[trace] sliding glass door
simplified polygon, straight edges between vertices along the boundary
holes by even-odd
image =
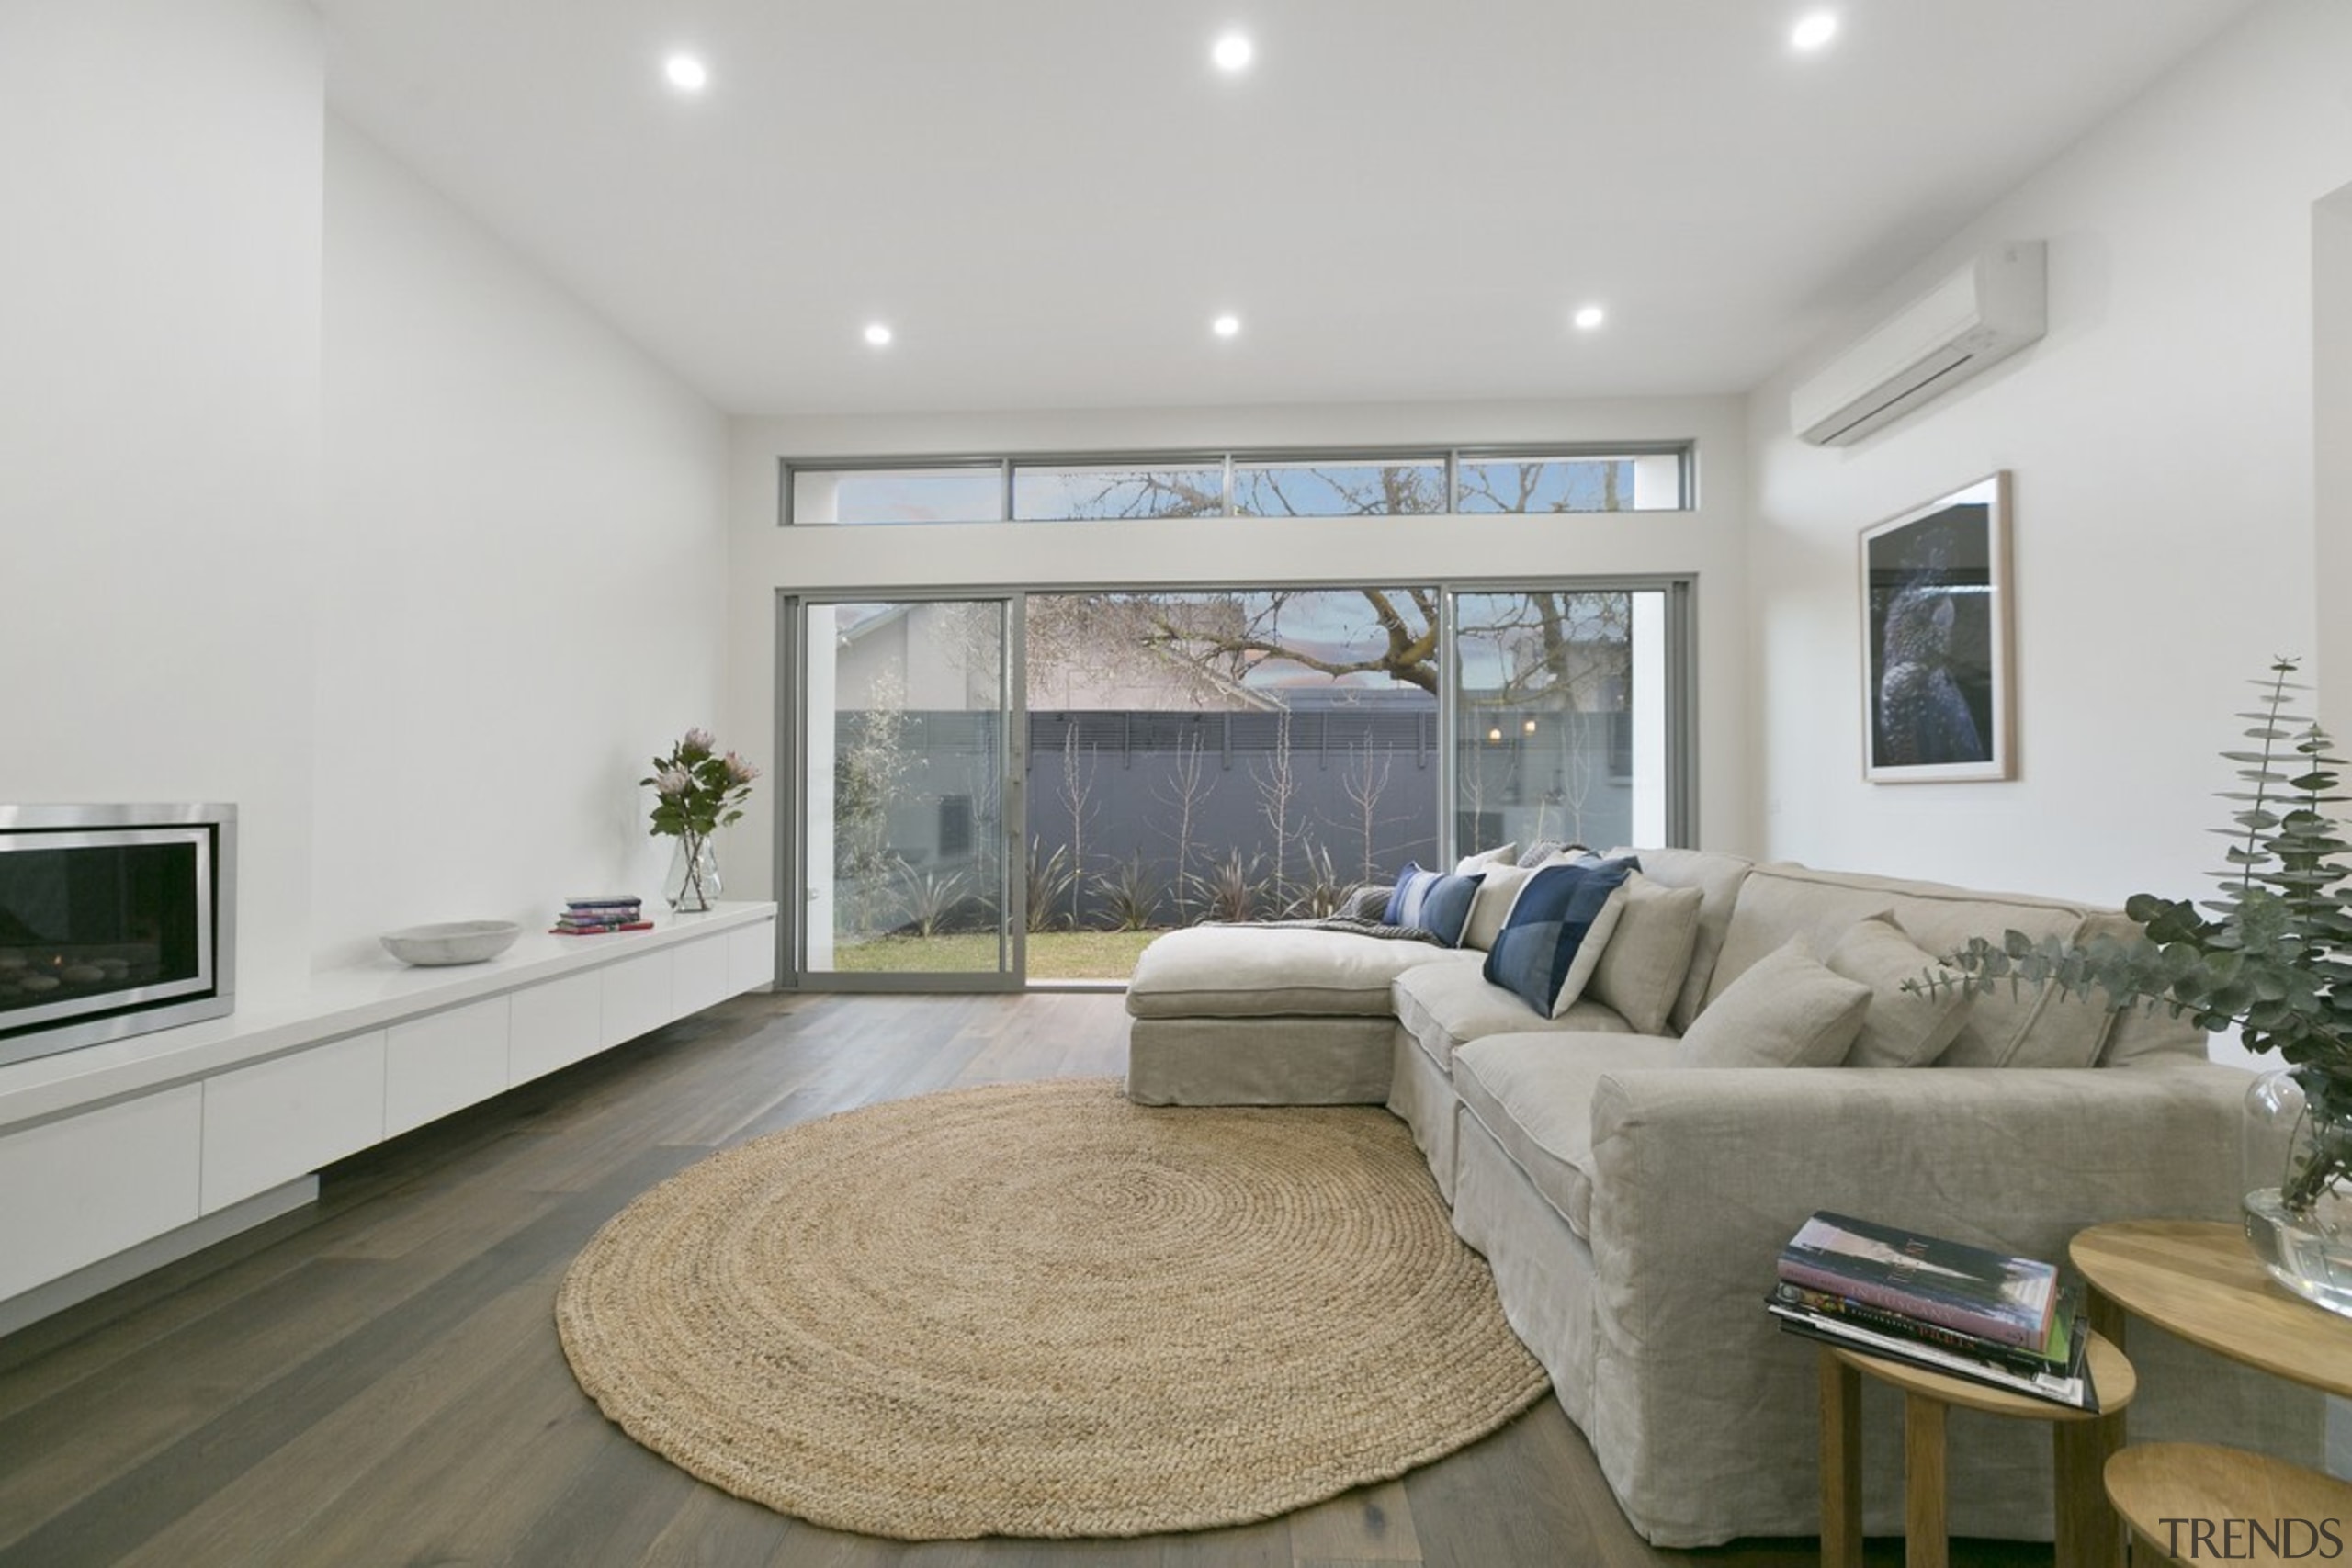
[[[1191,923],[1327,918],[1358,887],[1392,881],[1405,861],[1439,865],[1471,851],[1553,840],[1605,848],[1688,841],[1690,584],[1679,579],[1599,582],[1195,588],[785,601],[785,677],[797,821],[780,824],[799,913],[795,982],[820,988],[990,990],[1036,983],[1119,983],[1157,933]]]
[[[1009,824],[1018,820],[1017,784],[1011,764],[1013,627],[1008,599],[802,602],[786,609],[797,624],[797,721],[794,726],[801,813],[794,865],[801,903],[799,971],[803,977],[848,976],[863,988],[1006,988],[1020,984],[1018,893],[1008,874]]]

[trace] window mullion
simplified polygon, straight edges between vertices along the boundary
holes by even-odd
[[[1437,697],[1437,838],[1440,869],[1452,866],[1464,852],[1457,844],[1458,800],[1457,735],[1459,671],[1456,646],[1456,594],[1452,586],[1442,582],[1437,589],[1439,672]]]

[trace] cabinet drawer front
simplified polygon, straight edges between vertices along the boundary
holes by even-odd
[[[656,1029],[677,1016],[673,1005],[673,953],[665,950],[622,960],[598,971],[603,982],[601,1035],[604,1045],[615,1045]]]
[[[729,952],[724,933],[673,948],[673,1015],[683,1017],[721,1002],[732,994],[729,987]]]
[[[519,1084],[591,1055],[602,1048],[602,984],[598,975],[591,972],[533,987],[513,994],[509,1057],[510,1081]]]
[[[0,1191],[9,1195],[0,1206],[0,1297],[6,1299],[197,1219],[202,1113],[202,1086],[189,1083],[0,1137]]]
[[[390,1137],[503,1091],[507,1087],[509,998],[502,996],[391,1027],[386,1043],[385,1136]]]
[[[208,1213],[299,1177],[380,1140],[384,1131],[386,1032],[379,1030],[219,1075],[204,1081],[202,1210]]]
[[[730,996],[773,986],[777,975],[776,944],[777,923],[766,920],[729,931],[726,938],[729,953],[729,988]]]

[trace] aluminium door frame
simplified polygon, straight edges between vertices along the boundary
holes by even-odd
[[[1026,989],[1026,876],[1016,872],[1025,840],[1026,704],[1017,700],[1025,691],[1025,637],[1017,589],[776,591],[776,716],[779,766],[794,784],[790,823],[778,825],[775,873],[779,911],[778,991],[888,993],[1015,994]],[[997,699],[1004,739],[999,756],[1000,967],[999,971],[813,972],[807,967],[808,896],[802,878],[809,853],[806,789],[809,696],[806,687],[806,611],[809,606],[869,603],[992,604],[998,610],[1002,654],[999,662]]]

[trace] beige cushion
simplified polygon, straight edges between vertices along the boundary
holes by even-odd
[[[1465,856],[1455,864],[1454,874],[1473,874],[1493,866],[1510,866],[1514,865],[1519,850],[1515,842]]]
[[[1872,997],[1871,987],[1832,973],[1793,941],[1753,964],[1702,1012],[1682,1037],[1679,1056],[1684,1066],[1714,1067],[1827,1066],[1842,1063],[1860,1028]]]
[[[1637,855],[1645,876],[1669,887],[1697,887],[1702,893],[1702,910],[1690,964],[1668,1021],[1675,1031],[1686,1031],[1707,999],[1709,984],[1745,881],[1754,868],[1753,863],[1741,857],[1708,852],[1675,849],[1620,849],[1610,851],[1611,858],[1627,854]]]
[[[1670,888],[1637,873],[1624,884],[1623,913],[1592,974],[1588,995],[1623,1016],[1635,1033],[1662,1034],[1688,973],[1698,934],[1702,895],[1698,887]]]
[[[1630,1035],[1569,1036],[1521,1032],[1489,1037],[1465,1044],[1455,1058],[1453,1082],[1462,1101],[1487,1130],[1548,1204],[1580,1236],[1589,1236],[1594,1177],[1591,1103],[1594,1086],[1604,1074],[1634,1068],[1674,1067],[1675,1044],[1668,1039]]]
[[[1390,1011],[1390,985],[1398,975],[1423,964],[1465,967],[1476,977],[1476,956],[1420,942],[1381,939],[1342,932],[1237,925],[1196,927],[1168,932],[1150,942],[1139,956],[1127,995],[1127,1011],[1137,1018],[1381,1015]]]
[[[1625,904],[1623,884],[1620,884],[1610,895],[1586,931],[1553,1003],[1552,1016],[1556,1019],[1566,1016],[1584,994],[1622,919]]]
[[[1591,1000],[1579,1001],[1560,1018],[1547,1020],[1532,1013],[1525,1001],[1512,992],[1484,980],[1478,962],[1462,962],[1418,966],[1400,975],[1392,989],[1396,1020],[1421,1050],[1440,1068],[1449,1068],[1453,1053],[1462,1043],[1493,1034],[1545,1031],[1623,1033],[1628,1029],[1621,1016]]]
[[[1909,939],[1890,912],[1857,923],[1830,948],[1823,962],[1831,972],[1870,987],[1873,996],[1846,1061],[1847,1066],[1885,1067],[1918,1066],[1933,1062],[1958,1034],[1971,998],[1958,984],[1937,991],[1905,991],[1905,982],[1918,982],[1943,966]]]
[[[1535,869],[1498,865],[1488,867],[1474,896],[1461,946],[1484,952],[1491,949],[1521,890],[1533,876]]]
[[[1744,883],[1708,987],[1709,1005],[1754,962],[1793,938],[1804,937],[1815,953],[1826,953],[1854,923],[1890,909],[1910,939],[1931,955],[1952,953],[1978,935],[1998,942],[2007,929],[2018,929],[2037,942],[2047,935],[2072,942],[2086,929],[2088,907],[2022,895],[1982,893],[1935,884],[1817,870],[1786,863],[1757,867]],[[2089,1066],[2098,1059],[2111,1017],[2098,1003],[2063,998],[2053,989],[2000,987],[1975,998],[1963,1014],[1960,1032],[1934,1065],[1941,1066]]]
[[[2168,1009],[2132,1006],[2114,1014],[2098,1061],[2098,1066],[2168,1066],[2186,1061],[2202,1063],[2209,1059],[2209,1035],[2188,1017],[2175,1018]],[[2142,933],[2139,927],[2120,911],[2094,909],[2076,940],[2086,943],[2105,935],[2124,941]]]

